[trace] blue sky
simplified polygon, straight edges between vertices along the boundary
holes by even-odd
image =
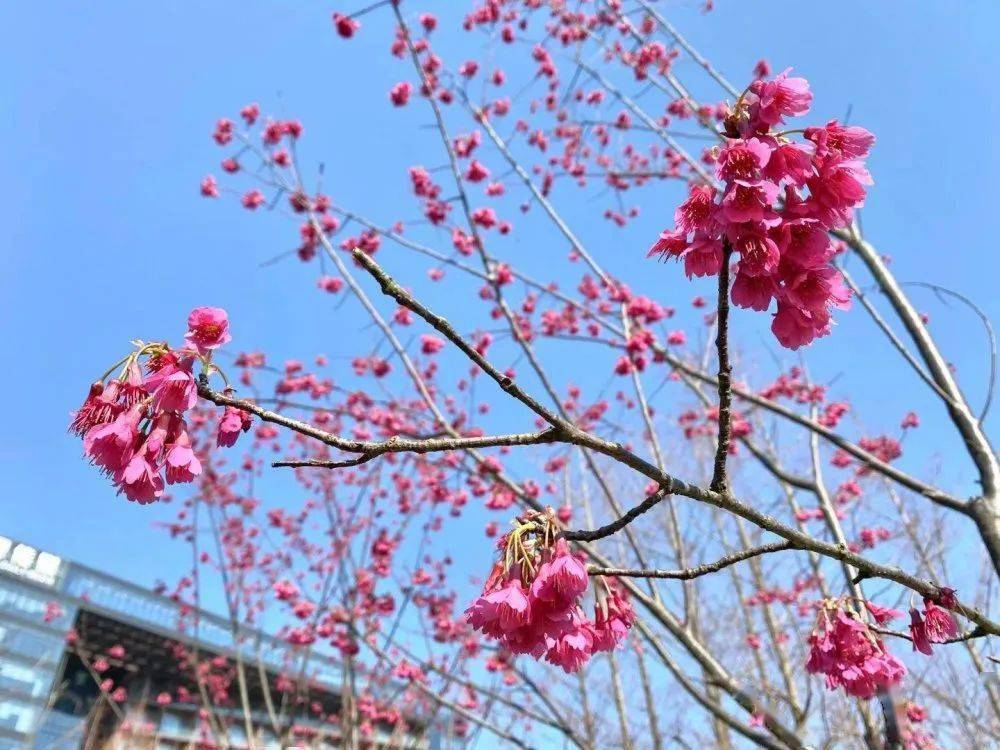
[[[326,165],[327,185],[337,201],[385,222],[414,212],[404,176],[414,153],[437,154],[421,104],[393,111],[385,92],[411,71],[389,55],[386,17],[366,19],[364,33],[348,44],[333,36],[328,15],[345,3],[216,2],[150,5],[106,0],[88,4],[8,2],[0,6],[0,27],[7,29],[0,57],[0,87],[8,104],[0,120],[0,139],[5,144],[0,199],[4,272],[0,277],[0,311],[6,427],[0,434],[0,532],[139,581],[176,577],[187,554],[151,527],[167,513],[126,503],[79,456],[79,442],[65,433],[67,418],[94,378],[123,353],[130,338],[179,338],[188,309],[206,303],[230,310],[235,348],[264,349],[277,361],[327,353],[339,380],[344,360],[372,337],[356,312],[314,291],[315,270],[293,262],[262,268],[260,263],[291,247],[293,229],[277,216],[249,216],[233,204],[219,205],[198,197],[198,182],[220,159],[209,137],[215,119],[257,100],[265,111],[304,121],[303,162]],[[760,56],[809,78],[817,98],[811,122],[845,114],[877,134],[879,142],[869,163],[876,182],[862,219],[870,240],[891,256],[900,279],[930,281],[964,292],[995,319],[999,311],[993,229],[1000,155],[992,130],[997,122],[995,38],[1000,6],[987,0],[903,2],[767,3],[719,1],[717,11],[704,17],[691,2],[662,3],[676,23],[734,82],[743,82]],[[955,442],[930,398],[912,396],[916,380],[898,365],[857,306],[830,339],[807,354],[813,374],[852,394],[867,425],[890,432],[911,406],[920,409],[926,425],[908,447],[908,467],[917,472],[940,464],[948,477],[968,476],[965,457],[949,460]],[[651,237],[669,222],[677,191],[646,196],[643,218],[623,232],[590,217],[598,203],[564,205],[603,264],[669,303],[681,306],[708,287],[687,283],[677,268],[652,268],[641,259]],[[986,359],[981,330],[971,314],[916,292],[976,404],[984,398]],[[540,276],[552,275],[564,251],[543,252],[516,235],[502,251]],[[743,345],[748,357],[770,371],[771,344],[751,325]],[[441,34],[438,50],[453,64],[467,56]],[[407,12],[453,7],[451,2],[405,2]],[[389,247],[379,258],[403,270],[411,262]],[[455,307],[438,285],[431,290],[446,311]],[[468,37],[448,31],[467,51]],[[778,352],[787,364],[798,357]]]

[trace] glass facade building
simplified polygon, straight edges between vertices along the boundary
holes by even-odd
[[[240,630],[235,640],[231,622],[207,612],[198,612],[196,633],[185,635],[177,632],[180,610],[175,602],[136,585],[0,535],[0,750],[72,750],[82,747],[84,733],[95,728],[94,706],[100,692],[94,674],[75,649],[66,646],[72,630],[79,650],[82,639],[90,653],[105,653],[114,644],[124,644],[129,656],[132,685],[144,685],[140,691],[130,686],[128,700],[117,715],[104,718],[110,738],[98,747],[127,747],[172,748],[189,747],[198,730],[198,705],[174,703],[168,708],[150,700],[149,691],[172,690],[179,683],[177,663],[170,655],[171,644],[181,644],[207,657],[220,656],[232,663],[238,650],[257,683],[249,687],[257,748],[280,748],[262,698],[272,682],[296,657],[283,641],[258,631]],[[335,716],[339,709],[342,682],[339,662],[315,652],[309,658],[310,700],[322,702],[326,714]],[[154,741],[116,744],[111,740],[121,725],[153,727]],[[234,748],[247,746],[242,710],[238,711],[239,720],[226,721],[227,744]],[[425,732],[419,739],[407,738],[407,747],[434,748],[442,740]],[[388,728],[380,728],[373,739],[375,746],[398,746]],[[306,718],[295,724],[308,727],[310,723]],[[132,699],[145,691],[145,698]]]
[[[47,706],[50,693],[62,666],[67,635],[74,620],[77,606],[60,591],[68,566],[58,557],[0,536],[0,750],[17,750],[33,747],[33,737]]]

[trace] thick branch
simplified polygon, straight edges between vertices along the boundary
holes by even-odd
[[[757,406],[815,433],[833,445],[843,450],[874,471],[923,496],[940,505],[968,515],[970,511],[967,503],[938,488],[932,486],[881,460],[827,427],[820,424],[784,405],[741,388],[734,386],[731,391],[735,397]],[[669,365],[682,372],[709,385],[718,385],[718,378],[680,359],[662,347],[657,345],[652,348],[658,355],[662,356]]]
[[[718,369],[717,386],[719,403],[718,408],[718,434],[712,481],[710,486],[713,491],[724,491],[728,489],[727,465],[731,436],[732,387],[731,376],[732,371],[728,349],[729,289],[730,261],[732,250],[728,240],[723,240],[722,259],[718,280],[718,302],[716,336],[716,347],[718,359]]]
[[[972,413],[949,367],[920,316],[876,249],[860,237],[853,227],[849,230],[840,230],[833,233],[848,244],[862,260],[908,332],[934,381],[949,397],[944,401],[950,417],[961,435],[970,456],[978,471],[982,494],[963,508],[976,523],[995,570],[1000,575],[1000,475],[1000,462],[978,419]]]
[[[400,304],[417,314],[454,344],[499,385],[501,389],[525,405],[554,427],[561,428],[568,423],[524,391],[509,377],[503,374],[487,361],[475,348],[468,344],[446,319],[434,313],[418,301],[385,272],[375,261],[359,249],[355,249],[352,254],[354,258],[379,284],[383,293],[393,298]]]
[[[1000,489],[1000,468],[995,454],[978,421],[971,412],[949,367],[918,313],[876,249],[852,231],[840,230],[833,233],[848,244],[866,265],[882,292],[887,298],[913,340],[933,379],[950,398],[946,402],[950,415],[963,437],[971,456],[979,471],[984,495],[995,497]]]
[[[781,522],[777,519],[740,501],[728,492],[718,492],[690,484],[666,472],[629,450],[622,443],[611,442],[580,429],[568,421],[551,412],[499,371],[461,337],[446,319],[434,313],[417,301],[385,272],[373,259],[356,249],[352,255],[379,283],[383,292],[421,317],[453,343],[508,393],[551,423],[558,433],[556,439],[601,453],[657,482],[666,494],[679,494],[741,516],[764,530],[769,531],[792,543],[797,548],[814,552],[853,566],[868,576],[894,581],[930,598],[938,596],[937,587],[898,568],[881,565],[850,551],[846,546],[817,539]],[[994,635],[1000,635],[1000,626],[975,609],[961,605],[954,610]]]

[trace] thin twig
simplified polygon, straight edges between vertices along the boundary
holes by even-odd
[[[211,389],[203,379],[198,383],[198,395],[219,406],[229,406],[254,415],[267,422],[279,425],[313,438],[322,443],[347,452],[362,454],[358,458],[347,461],[309,460],[301,461],[279,461],[274,463],[275,467],[302,466],[316,466],[330,468],[359,465],[386,453],[426,453],[489,447],[534,445],[555,442],[557,433],[551,429],[538,432],[466,437],[446,437],[413,439],[394,436],[382,442],[356,440],[344,438],[317,428],[313,425],[264,408],[251,401],[236,398]]]
[[[983,421],[988,413],[992,403],[995,389],[997,372],[997,338],[990,319],[978,305],[965,295],[937,284],[926,282],[901,282],[900,286],[917,286],[930,289],[939,295],[947,295],[959,300],[969,307],[980,319],[986,332],[990,347],[990,361],[987,396],[979,416],[979,422]]]
[[[667,496],[667,492],[661,488],[614,521],[598,528],[591,530],[562,531],[559,536],[572,541],[595,541],[612,535],[619,531],[656,505]]]
[[[759,556],[775,552],[796,549],[796,545],[790,542],[777,542],[740,551],[724,557],[714,562],[691,568],[676,570],[654,569],[631,569],[588,566],[588,574],[612,577],[633,577],[688,580],[696,578],[719,571],[737,563]]]

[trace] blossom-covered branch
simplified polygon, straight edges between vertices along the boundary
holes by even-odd
[[[936,587],[899,569],[875,563],[843,547],[810,537],[748,506],[726,492],[698,488],[662,471],[619,444],[609,443],[566,422],[548,410],[492,365],[457,333],[448,321],[425,307],[380,268],[375,261],[356,249],[353,256],[379,283],[384,293],[420,316],[459,348],[479,367],[498,383],[502,389],[550,422],[556,430],[555,439],[580,445],[607,455],[659,483],[666,494],[678,494],[713,505],[745,518],[763,529],[781,536],[800,549],[813,551],[854,566],[869,576],[895,581],[929,598],[937,596]],[[956,603],[955,609],[991,634],[1000,636],[1000,625],[992,621],[977,610]]]
[[[226,352],[229,317],[214,307],[194,311],[185,344],[139,342],[93,388],[73,423],[88,456],[131,501],[174,501],[169,536],[192,545],[192,568],[168,595],[195,612],[208,579],[219,579],[236,639],[245,621],[273,620],[296,658],[273,688],[262,675],[270,723],[284,744],[332,738],[359,745],[387,726],[399,740],[434,723],[459,736],[482,730],[520,748],[570,742],[581,749],[668,741],[802,749],[825,743],[875,748],[901,741],[929,749],[919,694],[978,738],[991,736],[990,707],[1000,718],[1000,694],[972,678],[946,696],[935,686],[963,670],[984,673],[1000,627],[991,617],[988,577],[953,561],[962,525],[996,550],[996,456],[920,315],[853,221],[872,181],[863,163],[875,140],[865,129],[833,121],[801,128],[784,121],[807,114],[813,94],[805,80],[759,62],[741,92],[652,3],[603,0],[570,8],[531,0],[477,0],[460,19],[384,0],[331,19],[340,40],[357,40],[382,20],[402,78],[386,85],[385,107],[410,117],[416,100],[430,121],[413,124],[415,144],[427,135],[435,151],[402,166],[417,216],[395,205],[351,207],[340,180],[310,166],[302,122],[268,116],[254,103],[215,124],[224,178],[205,177],[200,192],[263,216],[292,218],[291,246],[261,266],[295,260],[342,327],[358,312],[375,343],[281,365],[259,351]],[[973,462],[982,493],[970,499],[909,457],[920,404],[885,430],[815,363],[783,364],[789,348],[853,346],[833,330],[859,280],[842,278],[845,253],[858,254],[914,343],[904,345],[872,295],[861,298],[880,332],[943,404]],[[243,704],[244,734],[251,735],[246,662],[213,665],[195,652],[183,661],[200,689],[203,737],[225,737],[231,718],[215,705]],[[335,653],[343,667],[339,716],[313,702],[306,656]],[[684,262],[693,296],[686,310],[671,270],[641,263],[642,241],[627,230],[656,232],[669,222],[655,207],[679,205],[651,254]],[[779,346],[773,378],[741,336],[745,326],[769,326]],[[444,298],[470,301],[446,319],[412,270],[419,262]],[[470,57],[447,65],[461,47],[437,43],[451,23],[471,33]],[[517,404],[530,411],[531,431],[507,432]],[[358,271],[371,276],[396,306],[384,311]],[[921,680],[904,680],[907,665],[934,654]],[[493,555],[485,582],[459,574]],[[893,654],[884,635],[910,641],[914,655]],[[299,712],[338,729],[292,727]],[[610,243],[592,224],[603,221],[623,238]],[[816,702],[811,675],[835,691]],[[886,625],[909,609],[908,633]],[[297,468],[260,482],[266,466]],[[485,512],[482,544],[468,529]],[[532,250],[517,257],[510,235]]]

